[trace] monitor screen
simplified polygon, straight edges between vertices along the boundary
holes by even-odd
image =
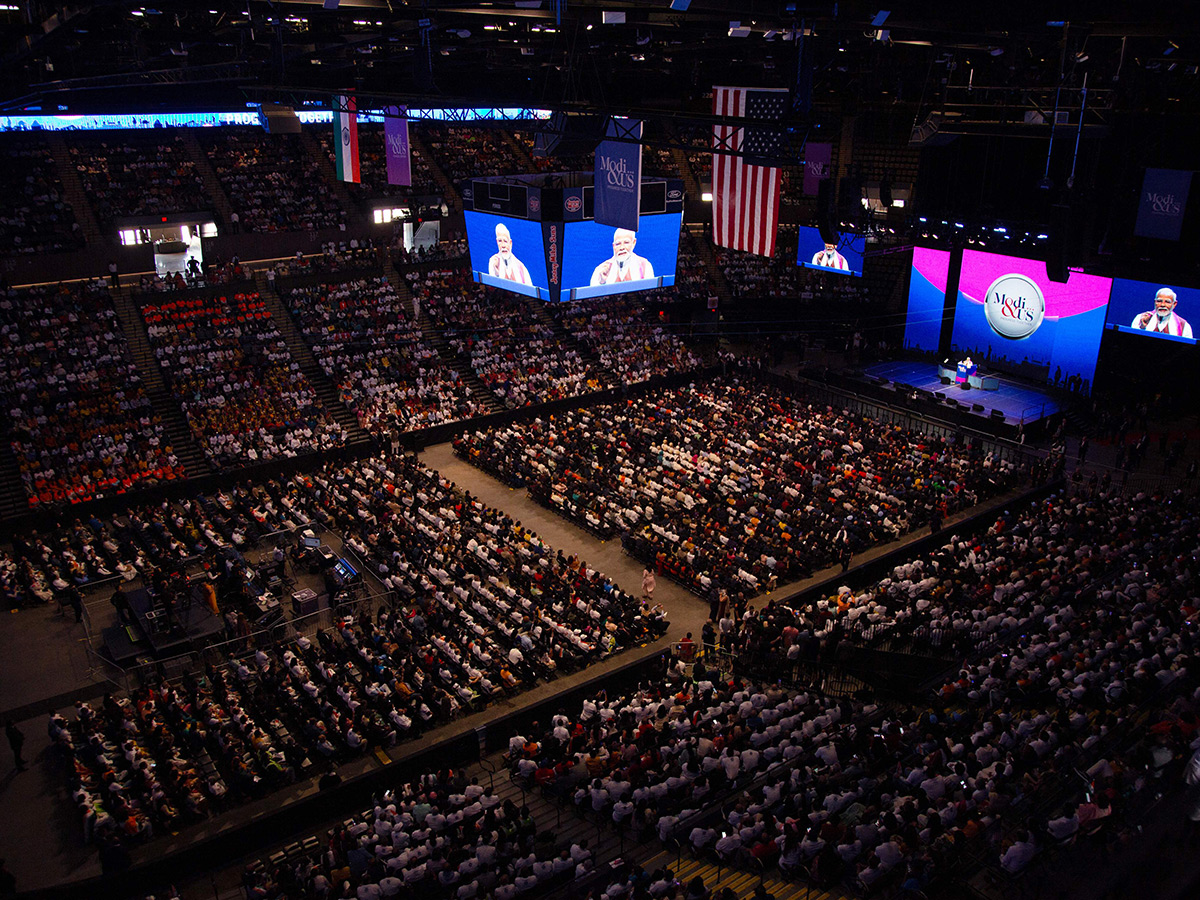
[[[904,341],[905,349],[936,353],[939,348],[941,328],[944,312],[950,261],[950,251],[916,247],[913,252]]]
[[[1155,282],[1114,279],[1108,307],[1107,322],[1109,327],[1119,331],[1192,344],[1196,343],[1191,320],[1200,317],[1200,290]]]
[[[863,254],[865,246],[865,237],[848,232],[842,232],[835,235],[836,241],[826,242],[818,228],[810,227],[800,227],[797,264],[802,267],[855,276],[861,276],[863,271]]]
[[[674,285],[682,214],[640,215],[638,231],[634,232],[590,221],[567,222],[564,227],[563,254],[563,300],[588,298]]]
[[[971,356],[975,363],[1053,385],[1090,394],[1112,279],[1073,271],[1065,284],[1049,280],[1044,262],[964,249],[951,344],[955,354]]]
[[[529,296],[547,298],[549,291],[541,223],[483,213],[465,211],[465,218],[471,267],[475,281]]]

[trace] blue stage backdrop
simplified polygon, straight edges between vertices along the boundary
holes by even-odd
[[[950,261],[949,251],[918,247],[914,251],[911,272],[904,342],[905,349],[937,353],[939,348],[940,334],[944,311]]]
[[[984,369],[998,369],[1047,383],[1063,385],[1074,375],[1080,380],[1077,390],[1090,394],[1112,279],[1072,271],[1066,284],[1049,281],[1044,262],[965,249],[962,264],[951,346],[956,354],[970,354]]]

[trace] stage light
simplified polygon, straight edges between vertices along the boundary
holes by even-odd
[[[713,202],[713,195],[711,191],[701,192],[701,198],[702,202]]]
[[[923,223],[927,222],[927,218],[925,217],[918,217],[918,221],[922,223]]]
[[[996,227],[992,230],[996,233],[1003,234],[1007,233],[1007,229],[1004,227]]]

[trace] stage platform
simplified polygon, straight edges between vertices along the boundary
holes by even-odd
[[[198,588],[193,585],[191,603],[184,608],[177,605],[173,613],[174,621],[168,628],[165,622],[160,625],[152,607],[152,601],[146,589],[140,588],[126,592],[134,617],[134,624],[125,626],[118,623],[103,630],[104,650],[114,662],[123,666],[140,657],[164,659],[186,653],[195,647],[206,643],[223,631],[224,622],[204,604]]]
[[[957,412],[972,415],[981,421],[1010,428],[1023,424],[1027,429],[1063,412],[1061,405],[1049,391],[994,372],[986,373],[989,380],[994,378],[998,384],[997,390],[966,389],[958,384],[944,384],[939,377],[939,366],[935,363],[901,360],[874,363],[863,370],[865,379],[878,385],[886,380],[888,386],[906,385],[934,398],[945,405],[954,407]]]

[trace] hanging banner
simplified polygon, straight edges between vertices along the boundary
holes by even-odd
[[[388,184],[404,186],[411,186],[411,158],[408,127],[405,107],[388,107],[384,109],[385,119],[385,144]]]
[[[595,161],[594,220],[601,224],[638,231],[640,205],[642,121],[632,119],[610,118],[605,136],[622,140],[605,140],[596,148]]]
[[[1145,173],[1134,233],[1138,236],[1175,241],[1179,240],[1193,172],[1189,170],[1180,170],[1148,168]]]
[[[830,177],[831,171],[832,143],[816,143],[810,142],[806,144],[803,183],[803,195],[808,196],[816,196],[819,192],[820,182]]]
[[[352,96],[337,96],[335,100],[336,121],[335,130],[336,158],[337,179],[346,182],[361,183],[357,127],[356,99]]]

